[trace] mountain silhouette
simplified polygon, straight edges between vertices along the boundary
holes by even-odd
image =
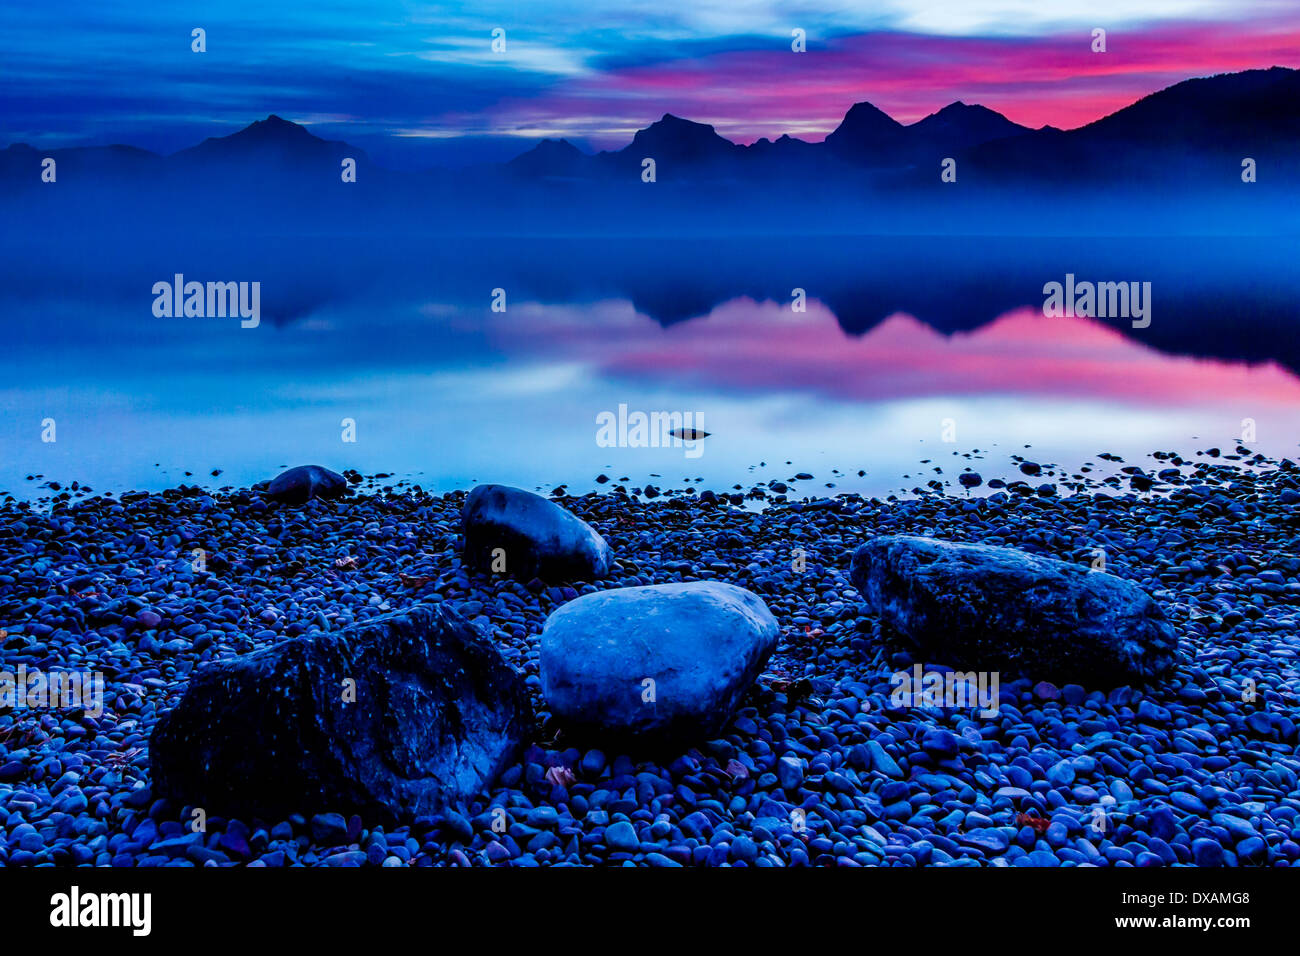
[[[1049,169],[1097,172],[1127,164],[1128,153],[1147,165],[1153,151],[1174,157],[1192,149],[1191,159],[1228,153],[1279,158],[1300,146],[1300,70],[1277,67],[1182,81],[1083,127],[1066,131],[1047,126],[1033,131],[986,107],[957,101],[909,126],[900,123],[867,101],[855,103],[821,144],[784,135],[745,146],[731,142],[709,125],[668,114],[635,133],[629,146],[591,156],[565,140],[546,139],[503,166],[517,177],[589,177],[639,174],[643,159],[652,158],[674,169],[723,169],[740,176],[776,162],[791,162],[797,167],[838,168],[836,163],[877,170],[901,169],[922,161],[928,166],[947,156],[968,156],[984,169],[1018,172],[1045,166]],[[97,174],[116,175],[167,168],[198,171],[253,164],[284,170],[319,162],[335,168],[344,157],[356,158],[359,167],[372,166],[364,150],[344,142],[322,139],[303,126],[273,114],[234,133],[210,139],[165,157],[124,145],[40,151],[21,143],[0,151],[0,170],[5,176],[29,173],[44,155]]]
[[[637,157],[656,156],[675,161],[700,162],[716,162],[736,156],[742,148],[720,136],[712,126],[683,119],[666,113],[661,119],[635,134],[630,145],[619,151],[618,155]]]
[[[825,148],[839,158],[855,163],[875,165],[888,165],[897,161],[897,152],[905,137],[905,127],[868,102],[860,102],[851,107],[841,124],[823,140]]]
[[[1220,179],[1240,169],[1241,160],[1249,157],[1266,166],[1275,178],[1291,177],[1300,171],[1300,70],[1277,67],[1187,80],[1150,95],[1110,115],[1071,131],[1047,127],[1021,136],[978,144],[969,153],[974,165],[990,179],[1161,181],[1208,176]]]
[[[363,151],[344,142],[320,139],[302,126],[273,114],[230,135],[210,138],[199,144],[167,157],[169,166],[196,169],[219,169],[233,165],[242,166],[252,163],[285,169],[298,168],[317,162],[338,169],[343,158],[352,157],[361,166],[368,164],[368,159]]]
[[[1276,67],[1184,81],[1085,126],[1069,131],[1049,126],[1031,130],[986,107],[957,101],[909,126],[900,123],[867,101],[853,104],[838,127],[817,144],[783,135],[775,140],[764,138],[747,147],[729,142],[711,126],[668,115],[636,133],[629,147],[591,157],[572,146],[560,156],[549,140],[510,164],[516,170],[536,169],[541,176],[629,176],[646,156],[669,163],[668,174],[685,170],[716,176],[720,171],[739,178],[784,172],[788,178],[849,175],[850,168],[886,176],[885,184],[895,184],[888,174],[920,167],[927,178],[937,176],[938,162],[947,157],[969,160],[985,181],[1105,179],[1112,175],[1121,182],[1203,174],[1223,178],[1223,156],[1261,158],[1290,171],[1300,160],[1300,70]]]
[[[1292,143],[1300,138],[1300,71],[1280,67],[1188,80],[1150,95],[1077,131],[1095,139],[1146,145],[1174,144],[1208,151],[1225,145],[1225,139],[1249,143],[1260,142],[1263,137],[1279,137]]]
[[[972,232],[996,221],[999,229],[1030,232],[1043,229],[1043,202],[1076,210],[1060,227],[1094,232],[1200,228],[1295,232],[1284,213],[1300,191],[1300,70],[1277,67],[1183,81],[1078,129],[1026,128],[983,106],[957,101],[907,126],[865,101],[855,103],[822,143],[784,135],[741,146],[710,126],[668,113],[637,132],[623,148],[590,155],[566,140],[546,139],[507,163],[406,174],[385,170],[354,145],[318,137],[305,127],[275,114],[166,157],[125,146],[41,150],[19,143],[0,151],[0,201],[15,201],[33,216],[83,222],[79,207],[93,192],[96,220],[128,228],[129,221],[152,217],[166,224],[178,201],[192,203],[192,220],[208,225],[294,221],[307,228],[408,230],[547,229],[673,231],[685,223],[711,229],[783,232],[795,227],[886,232]],[[41,184],[41,160],[48,155],[58,160],[58,190]],[[338,189],[342,159],[356,159],[358,181]],[[1256,160],[1259,181],[1243,191],[1242,162]],[[941,162],[957,159],[955,183],[940,181]],[[654,189],[641,179],[645,159],[656,160]],[[502,216],[480,215],[492,203],[502,204]],[[794,200],[804,204],[798,217],[782,205]]]
[[[668,114],[635,134],[631,143],[620,150],[590,156],[565,141],[546,140],[506,165],[512,172],[546,178],[624,177],[639,172],[646,157],[667,165],[668,174],[685,169],[697,175],[730,175],[738,178],[780,175],[797,180],[802,176],[847,175],[853,167],[880,170],[899,169],[994,139],[1025,133],[1029,130],[984,107],[955,103],[909,127],[899,123],[871,104],[863,101],[851,107],[841,124],[820,143],[810,143],[784,134],[775,140],[763,138],[748,146],[737,145],[718,134],[714,127]]]
[[[957,151],[988,142],[1029,133],[1030,129],[1013,122],[998,112],[979,105],[970,105],[957,101],[905,128],[909,143],[913,148],[922,147],[936,150],[946,148]]]
[[[149,151],[125,145],[38,150],[26,143],[16,143],[0,151],[0,183],[10,188],[39,184],[43,159],[48,157],[55,160],[56,177],[61,177],[63,182],[85,176],[106,177],[127,177],[153,173],[160,169],[164,161],[163,157]]]
[[[530,150],[516,157],[507,164],[507,168],[520,177],[542,179],[554,177],[571,177],[588,173],[593,159],[565,139],[546,139]]]

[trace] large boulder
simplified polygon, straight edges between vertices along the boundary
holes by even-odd
[[[610,570],[610,550],[603,537],[586,523],[555,503],[535,494],[508,486],[489,484],[475,487],[468,496],[462,512],[465,541],[465,560],[472,569],[493,571],[497,549],[502,549],[506,572],[524,581],[538,578],[549,581],[590,580],[605,576]]]
[[[906,640],[930,663],[981,671],[996,671],[1037,680],[1111,686],[1154,679],[1173,666],[1178,641],[1157,604],[1138,587],[1113,575],[1004,547],[954,543],[913,536],[881,536],[857,548],[852,561],[851,580],[880,617],[885,630]]]
[[[336,633],[297,638],[233,659],[208,665],[196,673],[178,704],[159,719],[149,743],[154,792],[212,812],[257,815],[279,821],[294,813],[334,810],[378,813],[386,817],[426,813],[477,794],[490,785],[534,727],[534,717],[522,678],[489,642],[459,616],[440,604],[375,618]]]
[[[343,495],[347,489],[347,480],[341,475],[319,465],[306,465],[288,469],[270,482],[264,490],[265,497],[285,504],[299,505],[315,498],[335,498]]]
[[[777,645],[779,625],[761,598],[742,588],[715,582],[694,582],[614,589],[585,595],[557,609],[547,620],[541,637],[540,668],[543,695],[555,717],[580,733],[593,733],[616,739],[704,739],[720,730]]]

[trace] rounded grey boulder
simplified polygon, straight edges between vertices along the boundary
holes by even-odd
[[[745,589],[717,582],[692,582],[614,589],[583,596],[558,609],[549,616],[541,636],[540,669],[543,695],[553,714],[569,728],[610,738],[671,739],[709,737],[723,726],[778,644],[779,625],[761,598]]]
[[[550,581],[591,580],[605,576],[610,570],[610,550],[603,537],[586,523],[555,503],[533,493],[504,485],[488,484],[475,487],[468,496],[462,512],[465,541],[465,560],[469,567],[482,571],[503,571],[525,581],[537,578]]]
[[[343,495],[347,489],[347,480],[341,475],[319,465],[306,465],[288,469],[270,482],[264,492],[265,497],[285,504],[298,505],[315,498],[334,498]]]
[[[1173,666],[1178,641],[1157,604],[1136,585],[1107,573],[1010,548],[946,542],[926,537],[880,536],[860,546],[852,559],[851,580],[880,618],[885,630],[912,644],[927,662],[966,669],[1006,672],[1015,677],[1109,687],[1154,679]]]

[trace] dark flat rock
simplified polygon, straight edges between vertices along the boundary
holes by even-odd
[[[418,606],[334,633],[294,639],[198,670],[177,706],[160,718],[149,742],[154,791],[211,812],[259,814],[270,820],[313,811],[373,811],[388,817],[429,812],[481,792],[509,762],[535,723],[522,679],[489,642],[450,609],[440,606]],[[345,700],[345,681],[355,681],[355,702]]]
[[[1137,586],[1107,573],[1010,548],[952,543],[928,538],[900,535],[879,537],[859,547],[853,557],[851,579],[889,631],[914,646],[931,663],[1063,683],[1109,686],[1155,679],[1173,666],[1178,640],[1155,602]]]
[[[288,469],[270,482],[264,492],[265,497],[285,504],[298,505],[316,498],[336,498],[346,493],[348,482],[343,476],[319,465],[306,465]]]

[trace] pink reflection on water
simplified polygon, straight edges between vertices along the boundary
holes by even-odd
[[[1212,405],[1229,397],[1236,403],[1282,406],[1300,405],[1300,379],[1273,362],[1251,365],[1165,354],[1141,343],[1139,330],[1131,337],[1098,321],[1081,318],[1046,318],[1035,308],[1016,309],[975,330],[946,336],[907,314],[894,313],[860,338],[847,337],[825,306],[810,300],[807,313],[793,314],[787,304],[736,299],[715,308],[709,315],[663,329],[647,318],[632,319],[626,303],[600,303],[594,310],[611,320],[594,330],[592,310],[546,309],[547,321],[493,330],[493,337],[505,350],[549,354],[588,363],[592,371],[606,378],[656,382],[665,386],[734,393],[809,393],[833,400],[877,401],[934,396],[1019,395],[1177,406]]]

